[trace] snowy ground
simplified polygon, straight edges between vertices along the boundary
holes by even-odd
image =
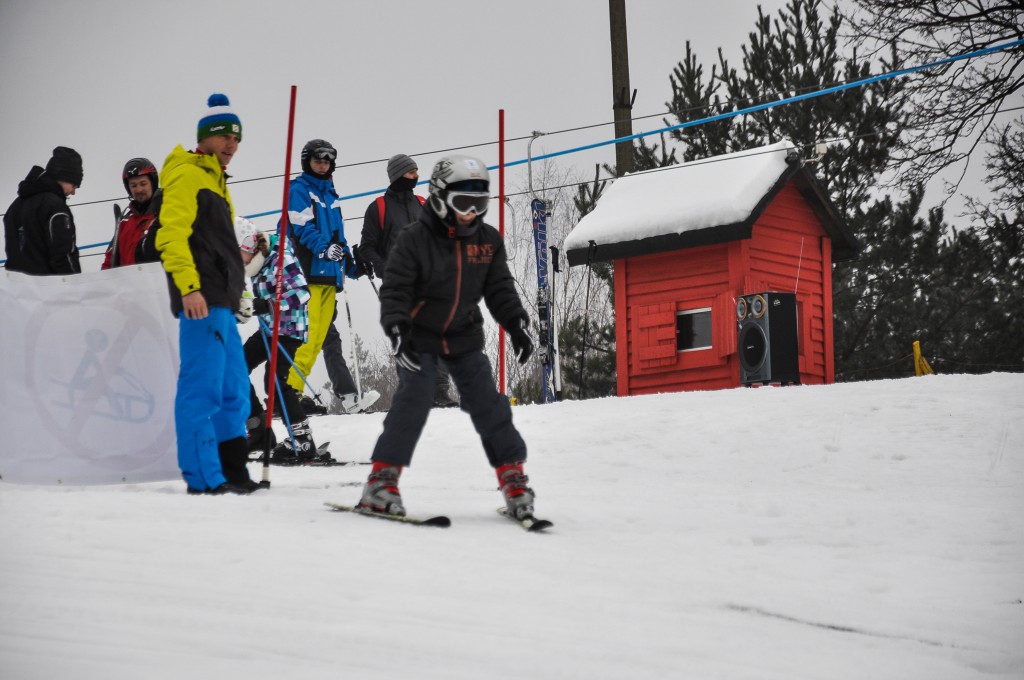
[[[272,489],[250,497],[188,497],[181,481],[109,487],[40,487],[0,484],[0,676],[6,680],[236,678],[612,678],[947,679],[1024,678],[1024,374],[984,376],[944,376],[820,387],[720,391],[515,408],[516,420],[532,449],[528,470],[538,495],[537,512],[557,523],[548,535],[527,534],[494,513],[500,497],[466,416],[457,410],[435,411],[401,489],[411,514],[449,514],[451,529],[419,528],[329,512],[323,501],[354,502],[368,468],[272,469]],[[339,458],[365,460],[379,431],[382,414],[315,418],[315,433]]]

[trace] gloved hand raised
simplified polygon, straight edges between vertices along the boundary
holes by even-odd
[[[513,322],[508,330],[513,348],[518,358],[518,364],[525,365],[533,353],[534,349],[534,344],[526,330],[528,319],[518,318]]]
[[[345,251],[342,245],[334,243],[328,246],[321,255],[323,258],[334,261],[341,261],[345,256]]]
[[[408,326],[396,324],[391,327],[388,331],[388,335],[391,340],[393,351],[393,355],[398,365],[410,371],[419,373],[421,370],[420,356],[410,348],[409,339],[410,330]]]
[[[254,297],[252,291],[244,290],[240,300],[239,309],[235,313],[236,319],[238,323],[245,323],[249,321],[253,314],[253,307]]]

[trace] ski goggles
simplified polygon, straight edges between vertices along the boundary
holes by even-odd
[[[311,157],[316,160],[322,160],[333,161],[337,158],[337,153],[335,149],[327,147],[321,147],[314,149],[311,153]]]
[[[449,192],[446,199],[446,203],[450,207],[458,214],[464,216],[468,215],[470,212],[474,212],[478,215],[482,215],[487,211],[491,195],[487,192]]]

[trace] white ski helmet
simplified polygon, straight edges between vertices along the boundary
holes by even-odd
[[[241,216],[237,216],[234,225],[236,239],[241,250],[250,253],[256,252],[257,248],[257,228],[251,221]]]
[[[443,158],[434,166],[429,184],[430,207],[442,220],[450,215],[450,208],[463,213],[474,211],[479,217],[486,213],[489,200],[489,175],[486,165],[478,159],[464,155],[454,154]],[[465,203],[466,210],[449,206],[449,196],[453,192],[467,194],[470,199]],[[477,201],[471,200],[473,194],[477,195]],[[488,194],[485,201],[483,194]]]

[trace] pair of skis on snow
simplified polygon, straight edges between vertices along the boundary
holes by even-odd
[[[422,518],[378,512],[355,506],[343,505],[328,502],[324,504],[336,512],[349,512],[370,517],[420,526],[426,526],[446,528],[451,526],[451,520],[446,516],[438,516]],[[554,526],[552,522],[531,516],[519,519],[509,516],[506,508],[499,508],[498,513],[521,526],[525,530],[529,532],[539,532],[550,528]]]

